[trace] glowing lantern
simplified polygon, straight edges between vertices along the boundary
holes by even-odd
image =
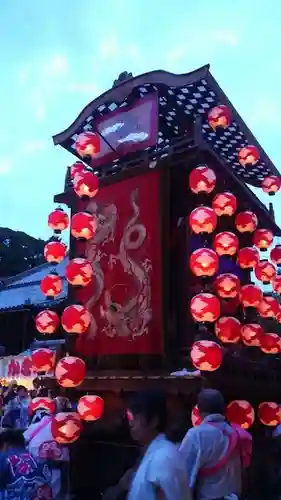
[[[92,316],[85,306],[77,304],[71,305],[65,308],[62,314],[61,321],[62,326],[65,331],[69,333],[81,334],[86,332],[90,325],[92,320]]]
[[[262,182],[262,190],[266,193],[267,193],[271,196],[275,195],[280,189],[281,185],[281,181],[280,177],[272,175],[265,178],[264,179]]]
[[[208,234],[212,233],[215,229],[217,224],[217,217],[215,213],[212,208],[206,207],[198,207],[193,210],[190,214],[189,219],[189,223],[191,228],[194,233],[199,234],[208,233]]]
[[[258,306],[262,299],[263,295],[261,289],[257,286],[252,284],[248,284],[241,287],[240,294],[240,300],[244,308],[251,307],[258,307]]]
[[[71,260],[66,267],[65,271],[65,275],[68,282],[73,286],[85,287],[92,281],[93,275],[93,269],[91,264],[89,260],[82,258],[76,258]]]
[[[52,415],[55,411],[55,402],[51,398],[45,397],[37,397],[33,399],[29,405],[29,413],[31,414],[35,412],[35,411],[39,409],[48,411]]]
[[[238,213],[235,218],[235,223],[237,230],[241,233],[251,233],[255,231],[258,225],[258,219],[256,215],[252,212],[248,211],[244,211],[239,213]]]
[[[209,293],[200,293],[192,298],[190,306],[191,313],[194,320],[198,322],[215,322],[220,314],[220,302],[218,298],[214,295]]]
[[[195,405],[192,410],[191,414],[191,418],[192,424],[193,426],[197,426],[201,424],[202,423],[202,419],[200,415],[200,413],[197,405]]]
[[[51,273],[47,275],[41,280],[40,286],[42,293],[48,298],[53,298],[60,294],[63,290],[63,283],[61,277],[59,276],[55,273]]]
[[[86,168],[86,167],[82,162],[78,161],[71,166],[70,173],[72,180],[78,174],[82,173]]]
[[[68,215],[65,211],[60,208],[56,208],[54,211],[49,214],[48,219],[48,224],[49,228],[55,232],[56,234],[60,234],[63,230],[67,229],[69,225],[69,219]]]
[[[245,167],[252,166],[254,166],[258,161],[260,157],[258,149],[254,146],[246,146],[241,149],[238,154],[238,159],[240,164]]]
[[[97,134],[90,132],[85,132],[81,134],[80,134],[77,139],[75,143],[75,148],[77,153],[82,157],[90,156],[92,158],[97,155],[100,151],[101,147],[101,142],[100,138]]]
[[[72,216],[71,223],[71,233],[74,238],[84,240],[90,240],[94,235],[96,231],[97,226],[97,222],[94,216],[87,212],[79,212]]]
[[[189,177],[189,184],[191,191],[197,194],[205,193],[207,194],[211,193],[214,189],[216,184],[216,176],[214,171],[206,165],[200,165],[191,171]]]
[[[67,388],[71,388],[79,386],[84,380],[86,373],[86,367],[85,362],[81,359],[77,357],[71,356],[66,357],[62,358],[58,361],[55,371],[55,375],[58,382],[61,386]]]
[[[232,216],[235,212],[237,208],[237,202],[236,198],[232,193],[228,192],[222,192],[224,193],[220,193],[215,196],[212,202],[212,207],[215,212],[217,216]]]
[[[263,296],[263,298],[260,303],[257,309],[257,311],[261,317],[266,318],[275,318],[279,311],[279,304],[275,298],[271,296]]]
[[[270,257],[273,263],[277,265],[279,267],[281,267],[281,245],[276,245],[271,251],[270,253]]]
[[[276,271],[275,266],[265,259],[264,259],[259,262],[255,268],[255,274],[256,278],[264,284],[268,284],[273,281],[276,275]]]
[[[38,372],[48,372],[53,370],[55,361],[55,352],[50,349],[45,348],[41,348],[32,352],[32,367],[33,371]]]
[[[58,264],[58,263],[62,262],[66,255],[67,248],[65,244],[61,242],[57,241],[51,241],[45,245],[44,250],[44,256],[47,262],[54,264]]]
[[[80,398],[78,404],[77,409],[80,416],[82,420],[89,421],[95,421],[101,418],[103,414],[104,410],[104,401],[101,397],[92,395],[85,395]]]
[[[56,331],[59,326],[59,321],[60,323],[59,317],[56,312],[49,310],[44,310],[40,312],[36,315],[35,321],[36,329],[42,334],[52,334]]]
[[[281,295],[281,276],[279,275],[278,275],[273,279],[272,283],[272,287],[275,293]]]
[[[200,341],[193,343],[190,354],[192,363],[198,370],[205,371],[215,371],[221,366],[223,354],[220,345],[215,342],[211,341]]]
[[[281,351],[281,340],[279,336],[277,334],[273,333],[265,333],[262,338],[260,344],[261,349],[264,353],[269,354],[279,354]]]
[[[241,336],[241,324],[239,320],[234,317],[220,317],[215,324],[215,333],[218,339],[225,343],[236,343],[240,340]]]
[[[230,109],[225,105],[218,105],[211,109],[208,114],[208,121],[209,125],[214,131],[218,128],[225,129],[229,126],[232,120],[232,117]]]
[[[247,324],[241,327],[241,338],[243,342],[246,346],[253,347],[260,347],[261,343],[261,339],[264,333],[264,332],[263,328],[258,324],[252,323],[251,324]]]
[[[189,264],[193,274],[199,277],[207,277],[212,276],[216,273],[218,269],[219,261],[217,254],[213,250],[206,248],[201,248],[196,250],[191,254]]]
[[[262,424],[275,427],[281,423],[281,407],[275,402],[262,402],[258,407],[258,417]]]
[[[56,414],[52,420],[51,425],[51,433],[54,440],[60,444],[65,445],[75,442],[80,436],[82,429],[82,424],[78,413],[72,412],[66,413],[60,413]]]
[[[99,180],[97,176],[90,171],[84,171],[76,174],[73,181],[73,188],[76,194],[81,198],[85,197],[89,198],[93,198],[97,194],[99,187]]]
[[[273,241],[274,236],[273,235],[271,231],[266,229],[259,229],[257,230],[256,230],[253,237],[253,241],[254,245],[262,251],[266,251],[269,248]]]
[[[237,252],[239,245],[239,241],[237,237],[234,233],[225,231],[217,234],[214,239],[213,245],[218,255],[221,256],[225,255],[232,256]]]
[[[240,288],[240,282],[239,278],[235,275],[231,273],[225,273],[218,276],[217,277],[214,283],[214,287],[216,292],[221,298],[226,299],[234,298],[239,294]]]
[[[243,247],[245,248],[241,248],[238,252],[237,261],[239,265],[242,269],[247,269],[251,272],[256,267],[259,262],[259,254],[257,249],[253,247]]]
[[[248,429],[254,422],[255,418],[255,414],[254,410],[252,406],[248,401],[242,400],[235,400],[228,404],[226,411],[227,420],[233,424],[237,424],[244,429]]]

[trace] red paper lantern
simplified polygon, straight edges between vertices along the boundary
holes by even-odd
[[[40,286],[42,293],[48,298],[53,298],[60,294],[63,290],[63,283],[61,277],[59,276],[55,273],[51,273],[47,275],[41,280]]]
[[[260,344],[261,349],[264,353],[269,354],[279,354],[281,351],[281,340],[279,336],[277,334],[273,333],[265,333],[262,338]]]
[[[252,323],[251,324],[247,324],[242,326],[241,331],[241,338],[243,342],[246,346],[253,347],[260,347],[261,343],[261,338],[263,337],[264,331],[262,327],[258,324]]]
[[[232,193],[228,192],[224,192],[222,193],[218,193],[214,198],[212,202],[212,207],[215,212],[217,216],[233,216],[237,208],[237,202],[236,198]]]
[[[81,359],[77,357],[72,356],[68,356],[59,360],[56,367],[55,371],[55,375],[58,382],[61,386],[67,388],[71,388],[79,386],[84,380],[86,373],[86,367],[85,362]]]
[[[258,162],[260,157],[259,152],[256,146],[246,146],[241,149],[238,154],[238,159],[240,164],[245,167],[253,166]]]
[[[241,324],[239,320],[234,317],[220,317],[215,324],[215,334],[222,342],[227,343],[236,343],[240,341],[241,335]]]
[[[281,185],[281,181],[280,177],[272,175],[267,177],[262,181],[262,189],[263,191],[271,196],[275,195],[280,189]]]
[[[81,161],[77,161],[71,166],[70,173],[72,180],[78,174],[82,173],[86,168],[86,167]]]
[[[29,406],[29,414],[31,414],[35,412],[35,411],[39,409],[48,411],[51,414],[55,413],[55,402],[51,398],[45,397],[37,397],[33,399],[32,400]]]
[[[52,264],[57,264],[63,261],[66,255],[67,248],[65,244],[61,242],[57,241],[51,241],[45,245],[44,250],[44,256],[47,262],[48,262]]]
[[[210,194],[214,190],[216,183],[216,176],[214,171],[206,165],[200,165],[191,171],[189,177],[189,186],[192,192],[196,194],[202,194],[200,193]]]
[[[248,401],[242,400],[235,400],[228,404],[226,411],[226,416],[228,421],[234,424],[238,425],[244,429],[248,429],[254,422],[255,418],[255,414],[254,410],[252,406]]]
[[[219,233],[215,236],[214,240],[213,245],[218,255],[221,256],[225,255],[232,256],[237,252],[239,245],[239,241],[237,237],[234,233],[225,231],[220,233]]]
[[[275,402],[262,402],[258,407],[258,417],[262,424],[275,427],[281,423],[281,407]]]
[[[238,252],[237,261],[239,265],[242,269],[247,269],[251,272],[256,267],[259,262],[259,254],[257,249],[253,247],[243,247],[245,248],[241,248]]]
[[[266,318],[275,318],[279,311],[279,304],[277,300],[274,297],[270,296],[263,296],[263,298],[260,303],[257,309],[257,311],[261,317]]]
[[[231,273],[225,273],[218,276],[217,277],[214,283],[214,287],[216,292],[219,296],[220,297],[224,299],[229,299],[234,298],[239,294],[240,288],[240,282],[239,278],[235,275]]]
[[[90,156],[92,158],[97,155],[100,151],[101,147],[101,142],[100,138],[97,134],[90,132],[85,132],[81,134],[80,134],[77,139],[75,143],[75,149],[79,156],[84,157]]]
[[[281,309],[280,306],[278,312],[276,316],[276,321],[279,323],[281,323]]]
[[[231,111],[226,105],[219,105],[214,107],[209,111],[208,116],[208,121],[209,125],[214,131],[218,128],[225,129],[229,126],[232,120],[232,116]]]
[[[208,277],[213,276],[217,272],[219,263],[219,259],[216,253],[212,250],[208,248],[201,248],[196,250],[191,254],[189,264],[193,274],[199,277]]]
[[[258,225],[258,219],[256,215],[252,212],[248,211],[244,211],[239,213],[238,213],[235,218],[235,223],[237,230],[241,233],[251,233],[255,231]]]
[[[93,269],[91,264],[89,260],[82,258],[76,258],[71,260],[66,267],[65,271],[65,275],[68,282],[73,286],[85,287],[92,281],[93,275]]]
[[[253,237],[253,241],[254,245],[262,251],[264,251],[268,249],[272,243],[274,238],[273,234],[270,230],[264,229],[259,229],[257,230],[256,230]]]
[[[93,395],[85,395],[80,398],[78,404],[78,412],[81,418],[86,421],[95,421],[101,418],[103,414],[104,410],[104,401],[101,397]]]
[[[256,278],[264,284],[268,284],[273,281],[276,275],[276,271],[275,266],[265,259],[264,259],[259,262],[255,268],[255,274]]]
[[[215,322],[220,314],[220,302],[218,298],[214,295],[209,293],[200,293],[192,298],[190,306],[191,313],[194,320],[198,322]]]
[[[93,198],[97,193],[99,189],[99,180],[97,176],[90,171],[85,170],[76,174],[73,181],[73,188],[76,194],[81,198],[85,197],[89,198]]]
[[[48,219],[48,224],[49,228],[55,232],[57,234],[61,233],[64,230],[68,228],[69,224],[69,219],[68,215],[65,211],[60,208],[57,208],[49,214]]]
[[[279,275],[278,275],[273,279],[272,283],[272,287],[275,293],[281,295],[281,276]]]
[[[248,284],[241,287],[240,294],[240,300],[244,308],[251,307],[258,307],[258,306],[262,299],[263,295],[261,289],[257,286],[252,284]]]
[[[56,312],[49,310],[44,310],[40,312],[36,315],[35,322],[36,328],[40,334],[52,334],[56,331],[59,326],[60,321],[58,316]]]
[[[281,267],[281,245],[276,245],[271,251],[270,253],[270,257],[273,263],[277,265],[279,267]]]
[[[84,305],[76,304],[75,305],[71,305],[65,308],[62,314],[61,321],[62,326],[65,331],[69,333],[81,334],[86,332],[90,325],[92,320],[92,316],[91,314]]]
[[[55,352],[50,349],[45,348],[41,348],[32,352],[32,367],[33,371],[38,372],[49,372],[53,370],[55,361]]]
[[[194,233],[199,234],[208,233],[208,234],[212,233],[215,229],[217,224],[217,217],[213,209],[205,206],[203,207],[198,207],[193,210],[190,214],[189,219],[189,223],[191,228]]]
[[[94,216],[87,212],[79,212],[72,216],[71,223],[71,233],[74,238],[79,239],[86,240],[90,240],[94,235],[96,231],[97,227],[97,222]]]
[[[193,343],[190,354],[192,363],[198,370],[205,371],[215,371],[221,366],[222,360],[223,355],[221,346],[215,342],[211,341],[198,341]]]
[[[78,413],[72,412],[66,413],[59,413],[52,418],[51,427],[51,432],[52,436],[58,444],[66,445],[75,442],[80,436],[82,429],[82,424]]]
[[[195,405],[192,410],[191,414],[191,418],[192,424],[193,426],[197,426],[201,424],[202,423],[202,419],[200,415],[200,413],[197,405]]]

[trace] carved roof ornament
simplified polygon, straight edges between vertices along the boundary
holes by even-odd
[[[133,74],[130,72],[125,71],[121,73],[120,73],[117,79],[115,80],[114,80],[112,88],[116,87],[121,84],[130,79],[133,78]]]

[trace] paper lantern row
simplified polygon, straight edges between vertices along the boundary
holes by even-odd
[[[65,275],[67,280],[70,285],[77,287],[84,287],[89,285],[92,281],[94,275],[92,266],[89,260],[82,258],[73,258],[67,265],[65,271]],[[48,298],[54,298],[58,296],[63,290],[63,280],[57,273],[53,271],[45,276],[41,281],[40,286],[41,292]]]
[[[243,428],[246,429],[250,428],[254,422],[255,418],[255,412],[253,406],[248,401],[242,400],[234,400],[227,405],[226,412],[226,418],[230,423],[238,425]],[[261,423],[266,426],[275,427],[281,423],[281,407],[275,402],[263,402],[258,406],[257,415]],[[202,421],[197,405],[192,409],[191,418],[193,426],[201,425]]]
[[[62,387],[69,388],[73,388],[82,384],[86,375],[86,366],[83,360],[74,356],[67,356],[60,359],[55,368],[55,353],[51,349],[45,348],[41,348],[32,352],[31,358],[33,371],[39,373],[46,373],[53,372],[54,368],[57,381]]]
[[[81,334],[85,333],[88,329],[93,319],[92,315],[84,305],[80,304],[72,304],[74,305],[67,306],[64,310],[61,317],[61,323],[63,328],[67,333],[76,334]],[[42,334],[54,334],[58,328],[60,323],[60,319],[57,313],[54,311],[46,309],[46,310],[40,312],[35,318],[35,323],[37,331]]]

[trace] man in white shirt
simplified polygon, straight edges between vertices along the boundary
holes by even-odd
[[[136,395],[129,406],[128,415],[132,437],[143,446],[143,456],[141,461],[132,481],[127,500],[191,500],[191,497],[183,461],[176,446],[165,437],[164,433],[167,423],[167,411],[165,398],[163,394],[155,393],[144,393]]]
[[[192,428],[188,431],[181,445],[179,450],[183,458],[190,483],[190,486],[194,493],[194,500],[219,500],[238,499],[242,488],[242,465],[238,443],[238,437],[233,433],[237,432],[227,423],[224,415],[225,411],[225,405],[223,397],[219,391],[211,389],[207,389],[200,392],[197,402],[200,415],[203,420],[200,425]],[[231,442],[235,443],[231,450]]]

